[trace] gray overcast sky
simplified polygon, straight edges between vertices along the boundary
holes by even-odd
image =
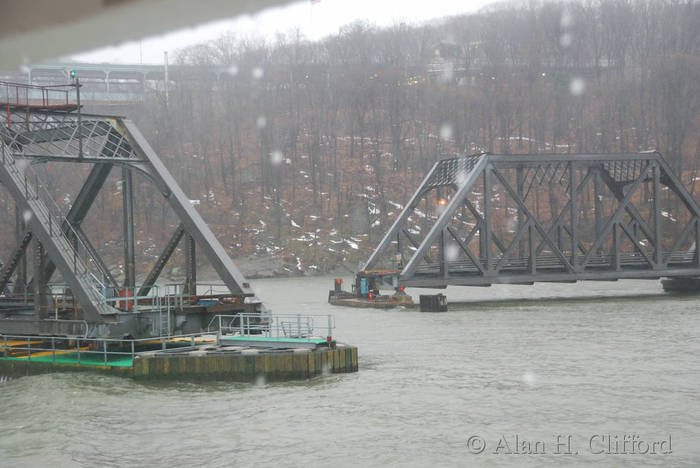
[[[70,60],[97,63],[105,62],[118,63],[144,63],[159,64],[163,62],[163,54],[166,50],[170,53],[181,47],[213,39],[230,32],[243,37],[254,37],[273,38],[280,33],[284,34],[296,28],[307,38],[318,39],[338,32],[339,27],[357,20],[366,20],[378,26],[387,26],[397,23],[415,23],[451,15],[473,12],[486,5],[494,3],[494,0],[432,0],[428,1],[408,0],[322,0],[313,4],[308,0],[284,7],[267,9],[253,16],[248,15],[221,20],[144,39],[140,42],[134,41],[71,56]]]

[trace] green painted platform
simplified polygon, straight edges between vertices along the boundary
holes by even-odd
[[[222,342],[227,341],[252,341],[278,343],[303,343],[322,344],[327,343],[327,339],[308,339],[302,338],[270,337],[237,336],[232,337],[223,337],[219,340]]]
[[[59,354],[54,357],[50,355],[38,356],[32,356],[30,360],[25,357],[0,357],[0,360],[5,360],[27,362],[46,363],[69,364],[89,366],[116,367],[126,367],[131,368],[133,365],[133,359],[129,356],[107,354],[107,362],[105,365],[104,356],[100,354],[89,354],[81,353],[78,361],[78,353],[69,353],[65,354]]]

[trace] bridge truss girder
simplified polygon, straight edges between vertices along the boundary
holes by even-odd
[[[570,282],[580,280],[612,280],[624,278],[657,278],[667,276],[700,276],[700,260],[696,246],[700,243],[700,208],[658,152],[632,154],[596,154],[476,155],[443,160],[436,163],[371,256],[360,275],[380,278],[385,286],[444,287],[448,285],[486,286],[496,283],[530,284],[537,281]]]
[[[138,172],[151,181],[168,202],[179,219],[182,232],[170,241],[146,280],[153,283],[139,288],[148,293],[183,235],[187,241],[187,276],[185,288],[195,295],[196,271],[195,243],[210,262],[229,291],[241,297],[254,295],[250,285],[230,259],[224,249],[135,125],[126,118],[83,114],[80,126],[76,114],[72,112],[14,108],[8,107],[7,123],[0,125],[0,149],[3,153],[0,168],[0,182],[6,185],[20,210],[31,215],[30,231],[40,253],[47,259],[35,262],[35,278],[28,282],[36,295],[46,290],[46,284],[56,268],[72,290],[93,332],[99,334],[107,333],[105,326],[119,321],[123,314],[119,304],[113,301],[107,304],[104,290],[119,286],[80,226],[114,165],[122,168],[124,203],[125,265],[133,264],[133,204],[138,202],[128,188],[131,172]],[[64,217],[31,166],[51,161],[94,165],[70,210]],[[25,250],[27,242],[22,243],[7,266],[13,268]],[[135,271],[128,271],[124,287],[135,287]],[[8,276],[6,267],[1,273]],[[37,308],[34,315],[41,317]]]

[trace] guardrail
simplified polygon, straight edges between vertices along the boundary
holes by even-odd
[[[101,269],[97,260],[93,257],[92,253],[82,240],[80,236],[65,217],[46,187],[40,180],[38,176],[28,164],[21,168],[11,153],[2,144],[2,163],[18,186],[24,189],[26,199],[39,201],[34,206],[37,216],[42,216],[50,237],[62,239],[69,248],[65,249],[72,254],[72,260],[69,265],[75,275],[86,279],[91,285],[97,294],[94,299],[99,300],[99,294],[104,288],[104,281],[105,273]]]
[[[175,343],[174,339],[189,339],[191,348],[196,346],[196,337],[202,337],[202,333],[196,334],[180,335],[168,337],[148,338],[127,340],[123,339],[97,338],[86,338],[82,336],[75,336],[71,337],[61,336],[2,335],[0,335],[0,343],[2,347],[2,357],[6,358],[13,357],[25,358],[30,361],[37,358],[51,356],[51,361],[55,363],[58,356],[76,355],[75,364],[96,365],[100,362],[106,367],[112,358],[129,358],[133,360],[137,354],[136,346],[160,341],[162,351],[167,349],[168,342]],[[94,356],[100,356],[102,361],[95,361]],[[10,356],[10,354],[21,354],[18,356]]]
[[[332,339],[335,322],[333,315],[272,314],[268,313],[239,313],[231,315],[217,315],[212,318],[207,327],[208,333],[217,332],[217,341],[225,334],[230,334],[238,336],[277,338],[290,338],[311,340],[321,338]]]
[[[69,95],[74,86],[69,84],[55,85],[48,85],[42,86],[0,81],[0,105],[21,106],[28,106],[32,105],[44,107],[57,106],[65,106],[70,104]]]

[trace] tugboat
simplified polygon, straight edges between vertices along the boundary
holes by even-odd
[[[372,275],[372,273],[383,275],[391,273],[386,271],[376,272],[365,272],[356,276],[352,292],[342,290],[343,279],[339,278],[334,279],[334,289],[329,291],[328,302],[333,305],[366,308],[392,308],[402,306],[413,306],[414,304],[412,297],[404,292],[404,286],[394,286],[394,295],[381,295],[378,285],[377,276]]]

